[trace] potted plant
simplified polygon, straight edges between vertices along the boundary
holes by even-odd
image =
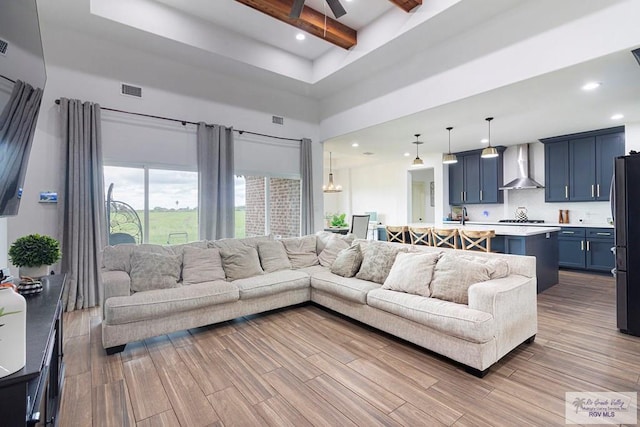
[[[346,215],[347,214],[344,213],[340,214],[334,214],[331,219],[330,226],[330,227],[335,228],[344,228],[348,227],[348,223],[345,220]]]
[[[17,239],[11,246],[9,250],[10,261],[16,266],[20,267],[19,273],[20,277],[29,277],[38,278],[49,274],[49,267],[61,258],[59,242],[51,237],[45,235],[31,234]]]

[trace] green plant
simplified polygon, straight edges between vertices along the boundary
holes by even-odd
[[[21,267],[34,267],[44,265],[51,265],[58,261],[61,257],[60,247],[58,241],[46,235],[32,234],[17,239],[11,246],[9,250],[10,261],[16,266]]]
[[[334,214],[331,218],[331,227],[339,227],[341,228],[348,227],[348,225],[345,220],[346,214],[344,213],[339,215],[338,214]]]

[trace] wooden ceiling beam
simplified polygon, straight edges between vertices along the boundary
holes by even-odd
[[[416,7],[422,5],[422,0],[388,0],[390,1],[394,4],[402,9],[407,13],[411,11]]]
[[[291,25],[334,44],[345,49],[349,49],[357,44],[357,31],[329,17],[326,17],[326,32],[325,29],[325,15],[305,5],[299,19],[291,18],[289,16],[293,4],[293,0],[236,0],[236,1],[268,15],[274,18]]]

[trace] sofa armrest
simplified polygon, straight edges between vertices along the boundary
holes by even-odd
[[[109,298],[119,296],[129,296],[131,293],[131,280],[129,274],[123,271],[111,271],[103,269],[101,272],[103,288],[103,300],[101,304],[104,310],[105,303]]]
[[[501,357],[523,342],[537,333],[537,281],[535,277],[531,278],[519,275],[511,275],[504,278],[478,283],[470,286],[468,293],[468,307],[492,314],[497,326],[497,357]]]

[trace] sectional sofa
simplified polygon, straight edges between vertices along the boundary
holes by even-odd
[[[533,342],[537,329],[535,257],[482,253],[354,239],[350,236],[321,232],[317,234],[290,239],[275,240],[268,236],[240,239],[227,239],[173,246],[147,245],[122,245],[104,248],[102,269],[103,295],[102,341],[108,354],[122,351],[127,343],[190,328],[198,327],[310,301],[462,363],[473,374],[483,376],[494,363],[523,342]]]

